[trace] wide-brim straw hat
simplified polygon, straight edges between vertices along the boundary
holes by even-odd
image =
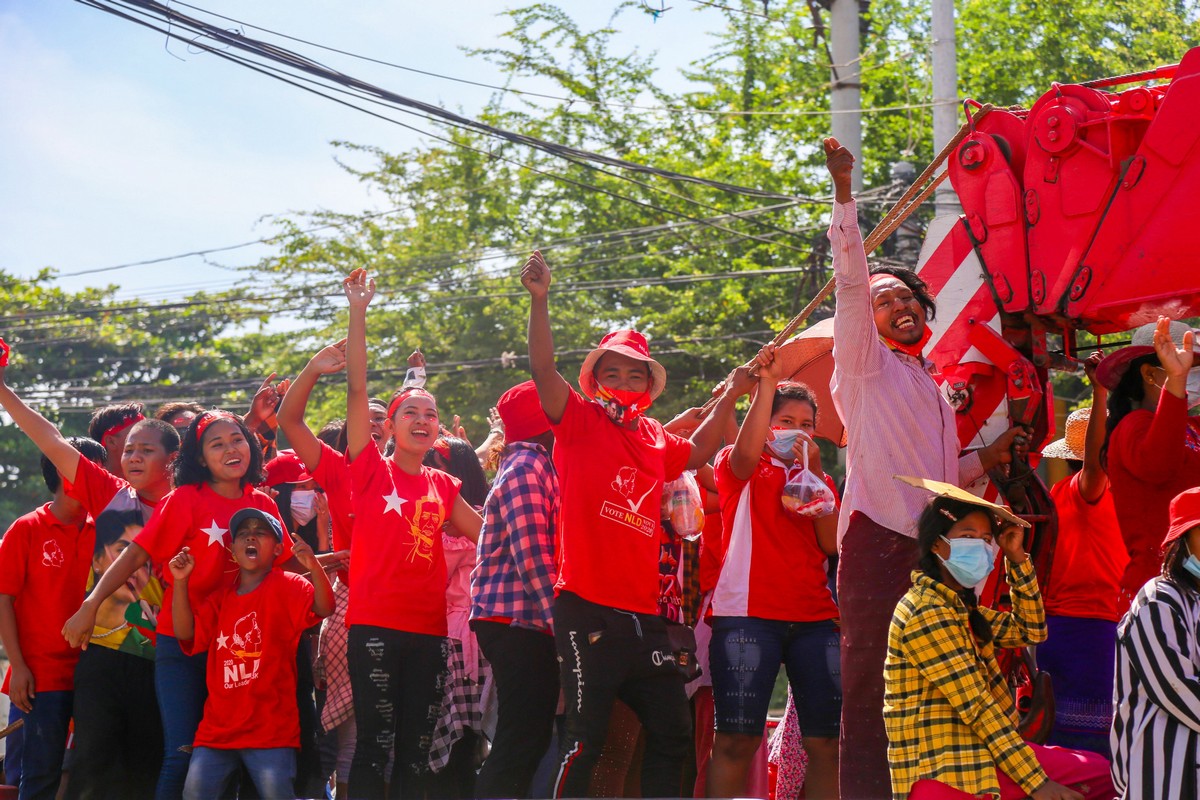
[[[1155,354],[1154,341],[1156,323],[1148,323],[1137,328],[1132,332],[1130,344],[1109,354],[1096,367],[1096,379],[1109,390],[1115,389],[1132,361],[1143,356]],[[1176,347],[1181,347],[1183,343],[1183,335],[1192,329],[1184,323],[1176,321],[1170,321],[1170,336]]]
[[[582,392],[589,398],[594,398],[596,393],[596,383],[594,372],[597,363],[604,354],[614,352],[648,363],[651,376],[650,390],[652,399],[657,399],[665,387],[666,375],[665,368],[657,361],[650,356],[647,341],[643,334],[634,330],[618,330],[604,336],[597,347],[588,354],[580,369],[579,382]]]
[[[912,486],[926,490],[936,496],[946,497],[977,506],[1007,521],[1024,528],[1030,528],[1031,524],[1012,513],[1007,507],[990,502],[952,484],[910,476],[894,475],[893,478]]]
[[[1087,429],[1091,414],[1091,407],[1085,407],[1072,412],[1066,420],[1064,437],[1052,442],[1042,449],[1041,453],[1042,457],[1082,461],[1084,458]]]

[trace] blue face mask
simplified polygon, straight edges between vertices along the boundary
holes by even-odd
[[[1184,569],[1199,581],[1200,581],[1200,560],[1194,555],[1189,553],[1188,557],[1183,564]]]
[[[800,429],[773,429],[774,439],[768,442],[769,447],[776,457],[783,461],[790,462],[793,457],[793,450],[796,442],[802,432]]]
[[[986,579],[991,573],[994,567],[996,551],[985,540],[972,538],[960,538],[952,540],[942,537],[950,547],[951,554],[949,559],[939,558],[956,581],[965,588],[972,588]]]

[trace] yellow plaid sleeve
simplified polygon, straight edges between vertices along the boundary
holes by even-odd
[[[1007,577],[1012,605],[1012,612],[1001,612],[981,607],[980,611],[992,626],[995,647],[1013,648],[1040,644],[1046,640],[1048,633],[1042,599],[1031,559],[1027,559],[1023,564],[1013,564],[1006,561]]]
[[[940,691],[963,723],[969,726],[986,746],[1000,769],[1030,795],[1048,780],[1034,754],[1019,735],[1012,723],[996,704],[980,666],[969,630],[953,609],[941,606],[927,606],[918,610],[908,625],[905,638],[908,657],[918,671]],[[925,736],[947,739],[947,745],[953,745],[953,729],[946,726],[934,725],[946,729],[925,731]]]

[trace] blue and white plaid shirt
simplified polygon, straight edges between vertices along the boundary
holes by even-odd
[[[510,620],[512,626],[549,631],[552,627],[552,608],[557,571],[555,553],[557,522],[560,509],[560,496],[557,473],[549,455],[542,446],[521,440],[506,446],[499,469],[484,506],[484,521],[477,547],[477,562],[471,576],[472,605],[469,619]]]

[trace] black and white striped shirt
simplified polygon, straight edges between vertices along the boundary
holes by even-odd
[[[1197,800],[1200,751],[1200,596],[1159,577],[1148,582],[1139,592],[1130,609],[1118,626],[1117,672],[1114,696],[1115,710],[1110,742],[1113,754],[1112,777],[1120,798],[1143,799]]]

